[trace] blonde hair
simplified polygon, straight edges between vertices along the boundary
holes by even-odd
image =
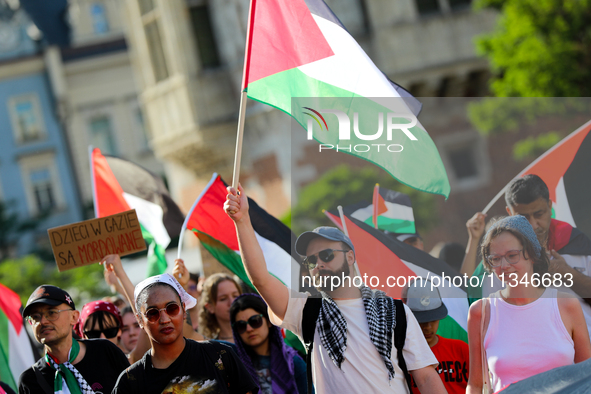
[[[199,302],[199,315],[198,322],[199,332],[207,338],[216,338],[220,330],[219,324],[214,313],[210,313],[205,306],[206,304],[215,305],[217,300],[217,292],[219,284],[224,281],[230,281],[235,284],[239,294],[242,294],[242,290],[236,278],[226,273],[217,273],[207,277],[203,285],[203,290]]]

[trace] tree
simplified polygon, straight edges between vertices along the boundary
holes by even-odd
[[[495,96],[503,97],[591,97],[591,0],[480,0],[475,3],[476,8],[494,8],[501,11],[496,30],[492,33],[480,37],[477,41],[478,50],[489,58],[494,75],[491,87]]]
[[[317,180],[303,188],[298,198],[297,204],[293,209],[291,221],[293,231],[297,234],[321,225],[333,225],[324,214],[322,210],[329,210],[334,209],[339,205],[345,206],[357,203],[363,200],[371,202],[375,184],[379,183],[381,187],[401,192],[408,195],[412,201],[416,225],[419,231],[424,232],[437,223],[437,215],[434,195],[416,190],[397,181],[388,174],[374,166],[370,166],[359,169],[353,169],[343,164],[328,171]]]

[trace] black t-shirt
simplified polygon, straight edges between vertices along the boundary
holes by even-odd
[[[195,394],[199,393],[216,394],[243,394],[248,392],[257,393],[258,389],[244,366],[235,353],[229,346],[216,342],[196,342],[187,338],[185,347],[177,359],[167,369],[157,369],[152,366],[150,351],[146,352],[143,358],[121,373],[112,394],[153,394],[178,393]]]
[[[113,343],[105,339],[91,339],[89,340],[78,340],[86,345],[86,352],[82,360],[74,365],[94,391],[97,394],[110,394],[119,375],[123,370],[129,366],[129,362],[123,352]],[[48,392],[39,385],[36,375],[32,367],[22,373],[19,380],[19,394],[26,394],[30,393],[35,394]],[[41,373],[51,391],[49,392],[53,394],[55,370],[47,364],[43,357],[36,362],[35,366]]]

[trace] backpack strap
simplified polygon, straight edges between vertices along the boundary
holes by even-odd
[[[34,372],[38,383],[41,388],[43,389],[46,394],[51,394],[55,391],[51,388],[41,373],[39,369],[35,363],[32,367],[32,368]]]
[[[307,383],[308,389],[307,387],[308,394],[313,394],[312,371],[312,354],[315,330],[323,299],[315,297],[309,297],[305,304],[302,315],[302,331],[304,343],[306,346],[307,353],[306,357]]]
[[[397,352],[398,364],[404,375],[410,393],[412,393],[411,378],[407,368],[406,363],[403,356],[403,348],[405,343],[407,327],[407,323],[405,311],[403,301],[394,298],[394,302],[396,309],[396,324],[394,332],[394,342]]]

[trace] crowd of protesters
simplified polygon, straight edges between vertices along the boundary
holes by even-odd
[[[381,291],[343,281],[339,288],[320,287],[315,294],[290,289],[269,272],[248,214],[248,201],[244,189],[229,188],[224,210],[235,223],[242,259],[253,290],[232,275],[220,272],[206,277],[188,272],[183,260],[176,260],[172,273],[151,277],[134,286],[128,278],[118,255],[104,256],[105,280],[121,297],[89,302],[78,311],[71,296],[64,290],[48,284],[40,285],[30,296],[22,313],[31,325],[36,341],[44,347],[44,356],[20,375],[18,393],[305,393],[310,392],[339,394],[368,392],[417,393],[491,393],[553,368],[579,363],[591,358],[590,326],[591,253],[568,246],[564,238],[564,224],[551,218],[551,204],[547,187],[539,177],[530,175],[513,182],[506,190],[507,217],[495,219],[485,226],[486,214],[476,213],[467,223],[469,239],[465,254],[457,244],[446,245],[441,254],[455,271],[470,275],[483,269],[501,279],[514,273],[517,283],[503,286],[496,283],[485,297],[472,303],[468,312],[468,342],[444,337],[438,333],[439,322],[449,314],[443,296],[428,281],[411,283],[403,291],[402,302],[391,298]],[[355,247],[348,236],[334,227],[321,227],[302,233],[295,242],[295,252],[302,257],[302,265],[312,277],[353,276],[356,262]],[[550,287],[528,285],[518,279],[544,273],[572,274],[571,295]],[[423,239],[417,234],[389,234],[398,241],[423,249]],[[289,329],[306,345],[298,348],[284,340]],[[571,228],[570,236],[591,243],[583,234]],[[0,384],[0,392],[10,392],[8,387]],[[478,249],[483,262],[477,265]]]

